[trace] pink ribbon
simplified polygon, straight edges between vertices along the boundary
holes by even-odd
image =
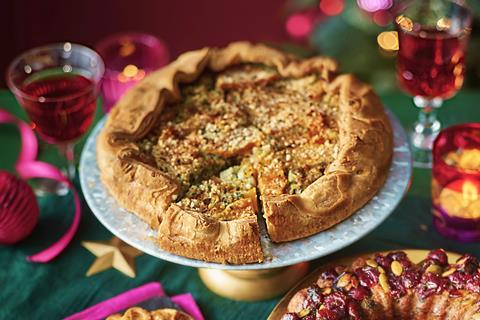
[[[130,290],[95,305],[80,312],[63,319],[66,320],[94,320],[103,319],[109,316],[139,304],[140,303],[155,297],[161,297],[166,295],[160,283],[156,282],[151,282],[141,286]],[[204,320],[199,308],[191,294],[181,294],[171,298],[171,300],[192,316],[196,320]]]
[[[171,300],[178,305],[189,314],[196,320],[204,320],[204,318],[200,310],[193,297],[190,293],[187,293],[178,295],[172,297]]]
[[[13,123],[19,128],[22,144],[21,150],[17,161],[15,165],[16,170],[20,177],[26,180],[33,178],[47,178],[65,183],[72,191],[74,198],[75,211],[73,220],[68,230],[58,241],[46,249],[36,254],[27,257],[28,260],[32,262],[45,263],[51,261],[61,253],[68,245],[74,236],[79,226],[81,214],[81,205],[79,196],[74,186],[63,174],[59,169],[45,162],[36,161],[38,146],[37,140],[33,131],[26,123],[18,119],[3,109],[0,109],[0,123]]]

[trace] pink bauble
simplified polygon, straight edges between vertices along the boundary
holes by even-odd
[[[39,213],[39,209],[37,201],[32,189],[26,182],[7,172],[0,170],[0,244],[13,244],[23,239],[29,235],[37,224]]]

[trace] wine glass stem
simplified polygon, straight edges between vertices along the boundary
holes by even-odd
[[[433,142],[439,133],[441,128],[441,125],[436,116],[436,109],[441,107],[442,103],[442,99],[437,98],[433,99],[429,99],[421,97],[415,97],[414,100],[415,105],[420,109],[418,119],[414,124],[410,136],[412,147],[414,162],[415,167],[421,167],[426,168],[431,167]]]
[[[73,181],[75,179],[76,173],[75,159],[74,152],[74,144],[72,143],[66,143],[64,144],[58,145],[58,148],[63,161],[62,170],[69,180]]]
[[[425,108],[421,108],[418,117],[418,122],[424,126],[426,128],[430,128],[438,121],[437,118],[437,114],[435,109],[431,107],[423,107]]]
[[[431,150],[433,141],[440,131],[441,125],[437,118],[436,109],[440,108],[443,104],[443,100],[439,98],[429,99],[422,97],[418,96],[414,98],[414,103],[420,110],[417,123],[415,125],[415,131],[420,134],[426,138],[429,137],[428,142],[429,145],[427,149]]]

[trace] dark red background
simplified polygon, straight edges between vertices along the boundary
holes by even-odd
[[[1,37],[0,64],[0,86],[5,86],[4,76],[7,65],[16,55],[29,48],[48,43],[66,40],[91,46],[104,37],[110,34],[125,31],[138,31],[152,33],[162,39],[169,45],[172,58],[184,51],[210,45],[223,45],[234,40],[269,41],[280,41],[285,39],[283,24],[283,12],[284,0],[244,0],[238,1],[222,0],[71,0],[0,0],[0,33]]]

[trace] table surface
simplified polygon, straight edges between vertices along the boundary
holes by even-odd
[[[108,240],[112,236],[98,221],[83,201],[83,216],[77,235],[64,253],[50,264],[33,264],[26,261],[26,255],[34,253],[54,242],[65,232],[73,216],[73,205],[71,199],[52,197],[39,199],[41,211],[39,223],[32,235],[17,245],[0,247],[0,300],[2,304],[0,311],[0,319],[30,319],[33,314],[35,318],[60,319],[127,290],[151,281],[160,281],[169,295],[191,292],[197,301],[206,319],[265,319],[281,297],[261,302],[238,302],[222,298],[209,291],[200,280],[196,269],[174,264],[146,255],[136,258],[137,277],[132,279],[112,269],[90,277],[84,275],[95,258],[79,244],[87,240]],[[406,248],[434,248],[441,247],[451,251],[473,253],[480,257],[480,246],[476,243],[466,244],[443,238],[432,227],[430,191],[431,170],[414,169],[411,189],[398,207],[386,221],[364,238],[335,254],[313,261],[311,268],[333,258],[357,253]],[[465,122],[480,121],[480,92],[461,92],[454,98],[446,102],[440,113],[441,120],[447,125]],[[0,168],[13,172],[13,165],[19,152],[20,144],[18,132],[12,125],[2,125],[0,129],[0,145],[2,149]],[[405,127],[412,123],[418,114],[410,98],[400,93],[393,93],[382,96],[383,101],[399,118]],[[0,106],[24,119],[25,115],[9,92],[0,90]],[[52,146],[42,146],[40,160],[56,162],[55,151]],[[83,139],[77,146],[77,157],[81,150]],[[102,116],[98,107],[96,121]]]

